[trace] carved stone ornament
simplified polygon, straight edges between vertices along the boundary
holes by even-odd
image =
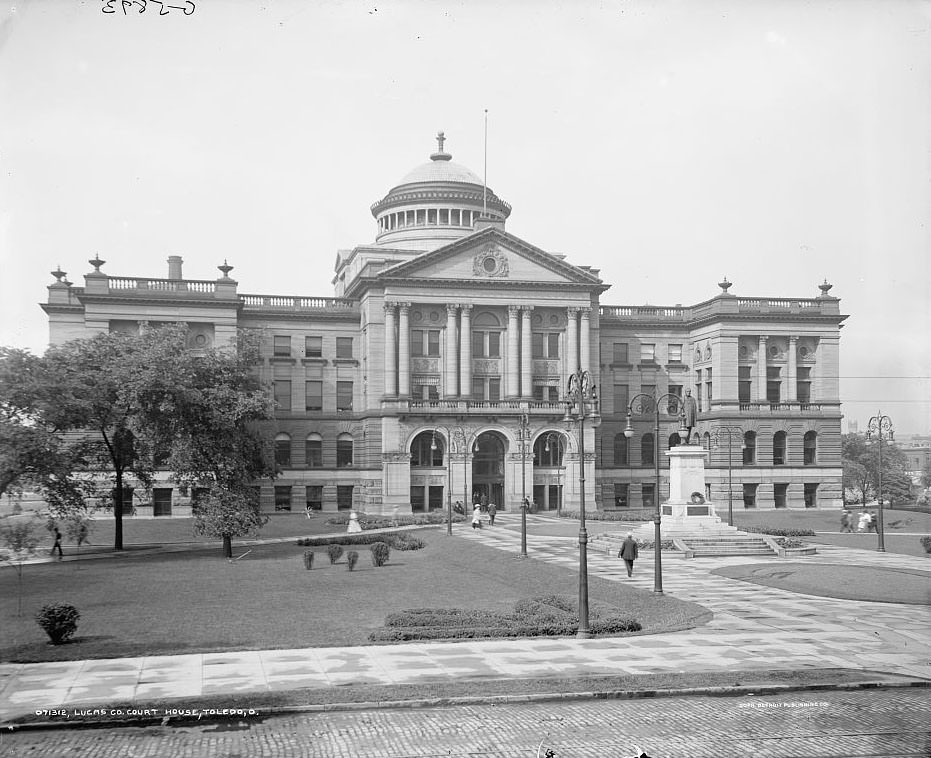
[[[429,374],[438,373],[439,369],[439,359],[435,358],[412,358],[410,362],[411,369],[414,373],[425,374]]]
[[[488,375],[499,375],[499,359],[475,359],[473,362],[473,370],[475,374]]]
[[[507,256],[495,245],[493,244],[488,246],[481,252],[477,254],[473,260],[473,275],[484,277],[507,277],[509,274],[508,261]]]

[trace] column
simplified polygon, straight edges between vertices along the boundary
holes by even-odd
[[[567,355],[566,368],[567,374],[565,380],[577,370],[578,366],[578,328],[577,319],[578,309],[570,307],[567,311],[568,326],[567,333]]]
[[[411,390],[410,377],[410,303],[400,303],[399,340],[398,372],[399,384],[399,396],[409,398]]]
[[[519,330],[518,319],[520,307],[515,305],[508,305],[507,355],[506,366],[506,386],[505,397],[511,399],[517,399],[520,395],[519,364]]]
[[[784,399],[791,404],[797,402],[797,336],[789,336],[787,370],[787,397]]]
[[[396,373],[397,363],[397,351],[395,329],[395,303],[384,303],[385,321],[384,388],[386,397],[397,397],[397,377]]]
[[[447,304],[446,349],[446,365],[445,369],[446,381],[445,396],[450,399],[455,398],[457,394],[457,352],[458,348],[457,341],[457,305]]]
[[[758,375],[757,380],[758,385],[757,390],[757,400],[760,402],[766,402],[767,396],[767,357],[766,353],[767,347],[767,337],[761,334],[759,341],[757,360]]]
[[[532,382],[532,349],[531,314],[534,306],[522,306],[522,333],[521,337],[522,341],[521,360],[521,399],[527,400],[532,399],[533,395]]]
[[[590,320],[591,308],[582,308],[581,313],[580,353],[580,367],[584,370],[590,370],[590,349],[591,345],[590,334]]]
[[[460,397],[467,399],[471,398],[472,380],[471,363],[472,359],[471,352],[471,325],[470,320],[472,305],[464,304],[461,307],[460,350]]]

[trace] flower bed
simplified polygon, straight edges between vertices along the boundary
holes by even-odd
[[[361,533],[350,534],[328,535],[298,539],[297,545],[306,547],[336,545],[363,545],[383,542],[393,549],[402,551],[423,549],[426,543],[421,539],[407,532],[387,533],[380,532],[367,534]]]
[[[815,532],[809,529],[788,529],[771,527],[764,525],[741,525],[737,525],[738,530],[749,533],[753,533],[764,534],[775,537],[792,537],[815,536]]]
[[[438,525],[447,523],[446,512],[442,511],[433,511],[429,513],[409,516],[405,515],[398,516],[396,519],[390,516],[376,515],[370,515],[362,513],[357,514],[358,522],[363,530],[390,528],[400,526],[409,526]],[[350,520],[350,512],[333,514],[325,523],[332,525],[347,525]],[[453,513],[453,523],[465,521],[465,516]]]

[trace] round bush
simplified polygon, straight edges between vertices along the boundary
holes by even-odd
[[[387,563],[390,555],[390,549],[389,545],[383,542],[375,542],[370,547],[373,565],[377,567],[380,567]]]
[[[353,571],[358,561],[359,555],[357,551],[349,551],[347,554],[347,566],[349,571]]]
[[[331,564],[335,564],[343,554],[344,549],[341,545],[337,544],[331,544],[327,546],[327,550],[330,560]]]
[[[49,604],[42,608],[35,618],[40,627],[48,634],[52,645],[64,644],[75,633],[80,615],[75,607],[67,604]]]

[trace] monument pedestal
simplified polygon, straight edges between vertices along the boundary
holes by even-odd
[[[705,499],[704,461],[708,453],[699,445],[679,445],[665,452],[670,461],[670,498],[660,505],[661,519],[661,534],[663,539],[674,539],[687,536],[710,536],[724,534],[735,534],[737,529],[722,522],[721,518],[716,515],[713,503]],[[654,536],[654,523],[640,525],[634,532],[635,537],[652,540]]]

